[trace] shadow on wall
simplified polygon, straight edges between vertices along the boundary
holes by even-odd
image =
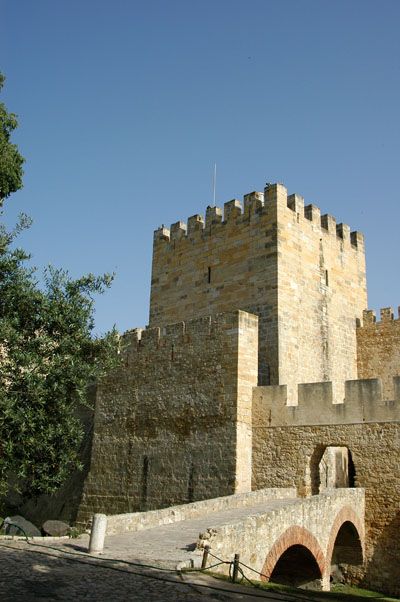
[[[84,484],[90,467],[94,421],[94,409],[81,406],[78,415],[83,424],[84,434],[79,453],[79,458],[83,465],[82,471],[75,471],[61,488],[54,495],[43,495],[22,502],[19,495],[10,495],[4,502],[6,515],[21,515],[39,527],[47,520],[54,519],[62,520],[70,524],[74,524],[76,520],[83,493]],[[90,390],[90,402],[94,405],[95,391]]]
[[[371,588],[373,586],[380,591],[393,596],[400,596],[400,497],[395,502],[397,506],[397,511],[391,519],[388,516],[388,522],[381,532],[379,538],[375,544],[372,556],[367,566],[367,571],[364,579],[362,581],[360,585]],[[384,570],[382,570],[382,560],[384,557]]]

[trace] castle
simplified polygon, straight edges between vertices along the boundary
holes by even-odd
[[[198,215],[155,231],[154,238],[149,327],[129,331],[122,337],[120,365],[97,386],[92,456],[78,518],[84,522],[92,512],[116,513],[152,509],[266,487],[296,487],[300,496],[314,495],[323,487],[353,486],[366,488],[366,563],[358,579],[394,594],[400,594],[400,500],[400,322],[389,307],[381,311],[381,322],[367,308],[364,237],[312,205],[305,206],[301,195],[289,195],[282,184],[270,184],[263,191],[245,195],[243,209],[237,199],[224,204],[224,210],[208,206],[205,219]]]

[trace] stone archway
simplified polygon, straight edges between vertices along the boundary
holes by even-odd
[[[339,565],[361,566],[363,564],[365,547],[364,542],[364,525],[352,508],[348,506],[344,506],[340,511],[336,517],[331,530],[327,550],[326,559],[327,567],[330,567],[331,574],[340,573]]]
[[[272,547],[268,554],[261,572],[260,576],[262,580],[267,581],[274,579],[279,583],[284,583],[299,587],[322,590],[323,588],[323,579],[326,567],[324,555],[316,538],[308,531],[302,527],[294,526],[287,529],[279,538]]]

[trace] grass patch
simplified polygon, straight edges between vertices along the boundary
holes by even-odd
[[[239,584],[244,586],[253,587],[260,590],[268,591],[273,591],[290,594],[317,602],[359,602],[363,599],[367,598],[372,600],[374,599],[378,602],[400,602],[399,598],[388,597],[381,593],[363,589],[348,585],[336,584],[332,585],[331,592],[325,592],[305,590],[284,585],[267,582],[243,579]],[[205,571],[205,573],[217,579],[226,581],[230,581],[229,576],[209,571]]]
[[[399,602],[399,599],[397,598],[388,597],[383,594],[376,592],[359,588],[353,586],[338,584],[332,586],[332,591],[326,595],[335,595],[338,600],[358,600],[361,598],[370,598],[378,600],[382,602]]]

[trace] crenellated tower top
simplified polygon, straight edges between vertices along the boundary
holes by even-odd
[[[328,234],[336,238],[338,242],[350,243],[355,249],[363,248],[364,242],[363,235],[358,231],[350,231],[350,227],[346,224],[337,222],[336,218],[329,214],[321,214],[320,208],[313,204],[304,205],[304,197],[296,193],[288,195],[287,190],[282,184],[271,184],[261,192],[254,191],[244,195],[242,204],[237,198],[224,203],[224,208],[208,206],[204,217],[198,213],[189,217],[187,222],[179,221],[174,223],[168,228],[163,225],[154,232],[154,242],[172,242],[184,239],[194,242],[202,240],[213,235],[215,231],[215,226],[226,227],[234,225],[238,227],[243,224],[247,226],[249,222],[266,218],[276,215],[277,209],[289,209],[294,214],[298,220],[305,220],[321,231],[324,236]]]

